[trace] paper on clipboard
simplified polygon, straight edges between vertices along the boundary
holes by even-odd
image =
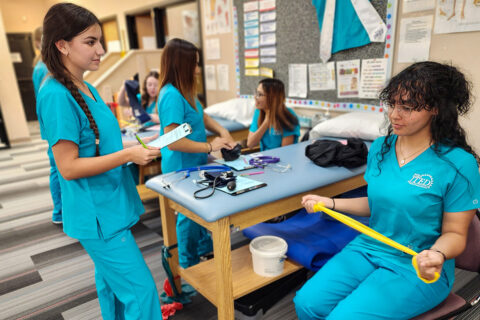
[[[188,123],[184,123],[179,126],[173,130],[163,135],[152,141],[147,144],[149,146],[155,147],[162,148],[180,139],[185,137],[191,133],[192,133],[192,129],[190,125]]]
[[[247,170],[250,169],[255,168],[255,166],[249,164],[250,157],[243,155],[239,155],[241,156],[237,159],[232,161],[226,161],[223,159],[217,159],[214,161],[220,164],[225,165],[237,171]]]

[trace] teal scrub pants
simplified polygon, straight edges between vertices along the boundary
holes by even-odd
[[[50,185],[49,183],[51,195],[54,207],[53,209],[52,220],[57,222],[62,221],[62,209],[61,196],[61,192],[58,175],[59,175],[58,170],[56,166],[51,148],[49,148],[47,153],[49,158],[50,166]]]
[[[446,298],[450,291],[444,272],[436,283],[428,284],[421,281],[416,275],[414,269],[408,270],[403,267],[399,267],[387,260],[376,257],[369,253],[352,249],[347,246],[320,269],[296,294],[294,301],[297,314],[300,320],[313,319],[336,319],[340,320],[349,319],[361,320],[384,319],[408,319],[432,309]]]
[[[95,274],[96,286],[103,320],[129,320],[162,319],[162,315],[159,298],[155,283],[150,271],[146,264],[131,232],[128,228],[110,239],[94,239],[80,240],[80,242],[92,259],[95,265]]]
[[[178,245],[179,263],[182,268],[187,268],[200,262],[200,257],[208,253],[212,252],[213,248],[211,237],[208,233],[206,229],[179,212],[177,216],[176,228]]]

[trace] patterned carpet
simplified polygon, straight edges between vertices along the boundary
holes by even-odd
[[[32,142],[15,144],[11,149],[0,150],[0,320],[21,319],[42,319],[49,320],[64,319],[79,320],[102,319],[95,288],[93,263],[79,243],[63,233],[62,227],[51,223],[51,213],[53,206],[49,191],[49,164],[46,152],[47,144],[39,138],[38,123],[33,122],[29,124]],[[157,199],[143,203],[146,211],[132,231],[156,282],[158,291],[162,292],[163,281],[166,277],[161,262],[161,248],[163,241],[161,234],[161,223]],[[199,294],[192,298],[192,303],[188,304],[172,318],[181,320],[216,319],[216,308]],[[294,292],[270,310],[264,319],[296,319],[292,301]],[[246,242],[245,238],[238,232],[231,236],[235,247]]]
[[[49,191],[49,164],[46,152],[47,144],[39,139],[38,124],[32,123],[30,126],[33,140],[27,143],[16,144],[13,148],[0,151],[0,319],[101,319],[94,281],[94,267],[92,261],[77,241],[64,235],[61,226],[51,224],[51,212],[53,207]],[[143,203],[147,212],[141,216],[141,221],[131,229],[154,277],[160,293],[165,276],[161,263],[161,246],[163,242],[161,235],[161,222],[159,216],[159,207],[156,200]],[[189,305],[176,315],[175,319],[205,319],[215,318],[216,308],[198,294]]]
[[[80,320],[101,319],[100,309],[96,295],[94,280],[94,265],[77,240],[68,237],[63,233],[61,227],[51,223],[52,202],[49,191],[49,165],[46,152],[47,144],[39,138],[38,123],[30,123],[32,142],[15,144],[11,149],[0,150],[0,319],[46,319],[50,320],[65,319]],[[159,216],[159,207],[156,199],[144,203],[146,211],[132,231],[156,282],[159,292],[163,292],[162,287],[165,276],[161,263],[161,222]],[[216,319],[216,308],[199,294],[192,299],[192,303],[187,305],[172,318],[181,320]],[[270,320],[276,319],[289,320],[297,319],[292,302],[294,290],[266,313],[263,319]],[[480,292],[480,277],[470,280],[475,276],[459,272],[456,285],[465,297],[473,297]],[[478,307],[474,310],[470,310],[457,319],[480,319],[480,311]],[[239,232],[232,236],[232,243],[238,245],[246,242]],[[237,319],[252,319],[240,315]]]

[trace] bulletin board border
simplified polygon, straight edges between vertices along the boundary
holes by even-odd
[[[287,106],[306,108],[310,108],[324,110],[344,111],[346,112],[357,111],[380,112],[384,112],[385,109],[381,102],[378,105],[359,102],[347,102],[331,101],[307,99],[303,99],[287,97],[286,102]],[[386,19],[385,23],[387,27],[387,32],[385,42],[383,58],[388,59],[387,66],[386,79],[389,80],[392,74],[395,39],[396,22],[397,16],[398,4],[398,0],[388,0],[386,7]],[[239,40],[238,13],[237,8],[234,4],[233,9],[234,35],[235,59],[236,81],[236,98],[253,99],[253,95],[242,95],[240,91],[241,72],[239,48]]]

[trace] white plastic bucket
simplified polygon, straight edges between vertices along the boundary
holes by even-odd
[[[288,246],[284,239],[274,236],[261,236],[253,239],[250,243],[249,247],[252,254],[253,268],[255,273],[262,276],[269,277],[280,275],[283,271],[285,256]]]

